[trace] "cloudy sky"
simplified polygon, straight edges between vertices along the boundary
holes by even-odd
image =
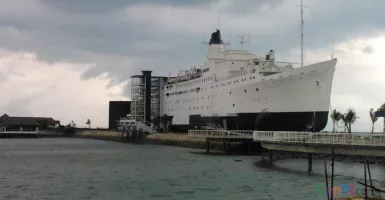
[[[67,124],[72,119],[80,126],[85,126],[86,119],[90,118],[94,127],[106,127],[108,118],[108,100],[128,100],[130,96],[129,77],[143,69],[153,70],[154,74],[167,76],[171,72],[204,62],[208,46],[201,43],[207,41],[212,33],[220,24],[223,40],[232,44],[226,48],[241,48],[238,36],[250,34],[250,42],[243,47],[259,54],[264,54],[271,49],[276,49],[276,59],[300,62],[300,25],[299,0],[136,0],[11,0],[0,0],[0,113],[7,113],[12,116],[51,116]],[[331,101],[331,108],[343,111],[350,107],[356,110],[360,118],[353,126],[353,131],[367,131],[371,128],[369,113],[370,108],[378,108],[385,100],[385,17],[383,13],[385,0],[303,0],[306,6],[304,14],[305,24],[305,65],[331,58],[331,45],[334,44],[334,56],[338,58],[337,68],[334,79]],[[377,125],[376,131],[382,129],[382,120]]]

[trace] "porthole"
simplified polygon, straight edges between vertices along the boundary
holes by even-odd
[[[245,88],[244,92],[246,93],[247,91]]]
[[[233,104],[233,107],[235,107],[235,104]]]
[[[256,90],[257,91],[259,91],[257,87]]]

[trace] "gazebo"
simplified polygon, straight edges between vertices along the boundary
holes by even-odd
[[[385,111],[377,111],[376,113],[375,111],[375,116],[378,117],[383,117],[384,119],[383,133],[385,134]]]

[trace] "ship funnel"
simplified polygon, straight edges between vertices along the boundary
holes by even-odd
[[[214,31],[211,36],[211,38],[209,44],[209,45],[216,44],[223,44],[223,41],[221,39],[221,35],[220,30],[217,29],[215,33]]]

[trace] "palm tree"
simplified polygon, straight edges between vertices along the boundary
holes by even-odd
[[[341,120],[343,115],[338,111],[335,110],[337,109],[334,109],[331,114],[331,116],[333,123],[333,132],[335,132],[335,127],[336,123],[337,123]]]
[[[371,133],[375,132],[374,131],[374,125],[375,123],[378,119],[379,118],[375,116],[375,112],[373,108],[371,108],[370,111],[370,116],[372,123],[372,129]]]
[[[345,125],[348,131],[348,133],[351,133],[351,128],[352,124],[356,121],[357,118],[356,113],[354,110],[355,109],[350,108],[346,111],[348,112],[344,114],[344,119],[343,117],[345,124]]]
[[[89,126],[89,130],[91,126],[91,120],[89,119],[87,119],[86,124],[87,125]]]

